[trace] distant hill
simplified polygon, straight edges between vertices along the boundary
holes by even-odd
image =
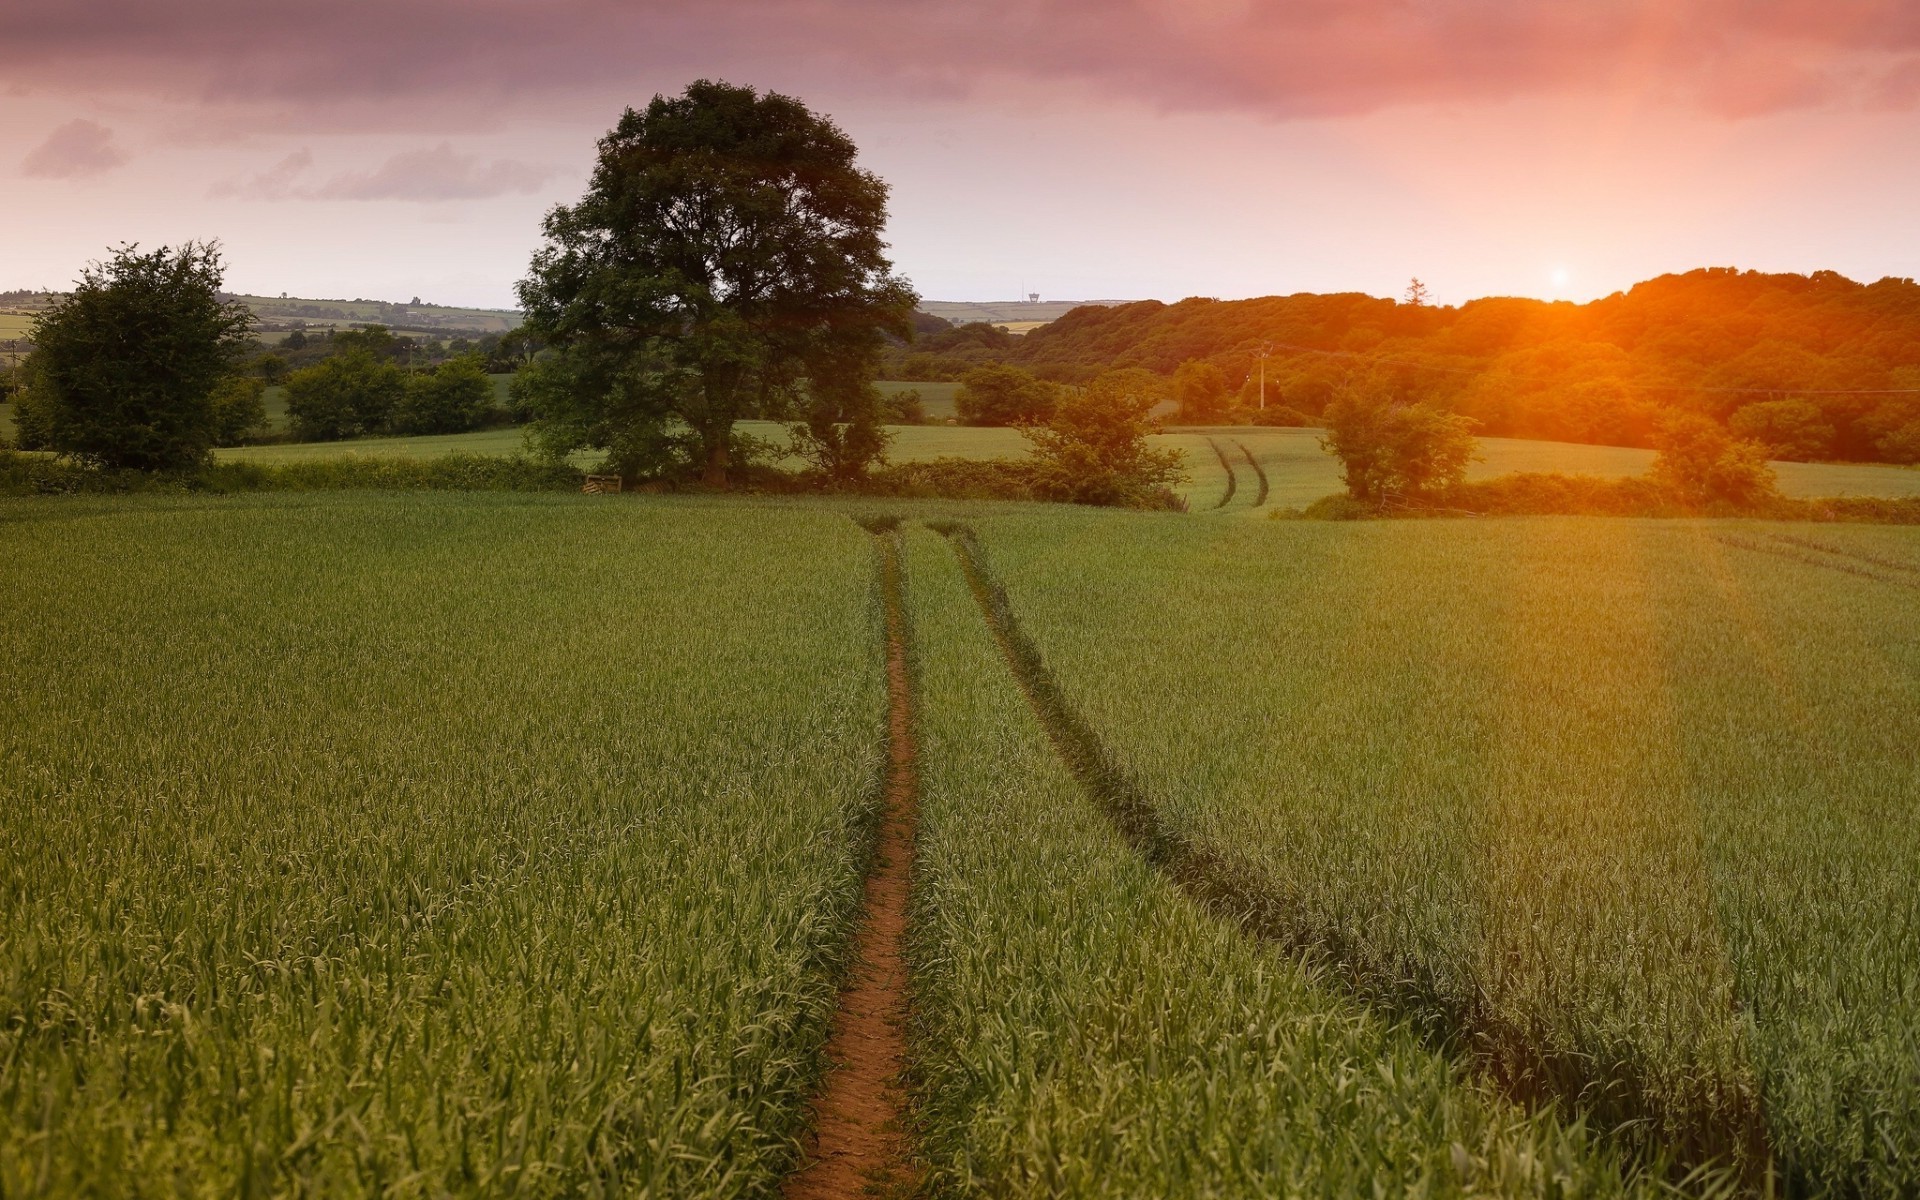
[[[228,298],[242,301],[254,312],[263,333],[283,333],[298,329],[352,328],[376,323],[399,331],[444,337],[508,332],[523,322],[518,311],[444,306],[410,301],[405,303],[363,299],[318,299],[231,294]],[[24,316],[46,308],[56,298],[54,293],[29,290],[0,292],[0,315]],[[0,320],[0,330],[9,326]]]
[[[941,318],[955,325],[977,322],[1014,326],[1032,326],[1053,321],[1078,307],[1086,306],[1107,307],[1126,302],[1111,300],[1025,302],[1021,301],[991,302],[970,302],[922,300],[919,310]]]
[[[1053,378],[1075,382],[1112,367],[1143,367],[1165,375],[1189,359],[1211,360],[1250,397],[1259,379],[1258,350],[1266,344],[1267,399],[1313,416],[1350,380],[1382,377],[1406,398],[1432,400],[1477,419],[1484,434],[1618,445],[1645,445],[1664,410],[1687,409],[1704,413],[1792,458],[1920,462],[1920,284],[1900,277],[1863,285],[1830,271],[1805,276],[1715,268],[1661,277],[1588,304],[1488,297],[1455,307],[1415,306],[1361,294],[1304,294],[1239,301],[1138,302],[1114,307],[1082,307],[1006,345],[1006,359]]]

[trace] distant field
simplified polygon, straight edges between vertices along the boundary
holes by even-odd
[[[34,319],[31,315],[11,312],[0,312],[0,342],[24,339]]]
[[[1184,452],[1190,479],[1181,489],[1195,510],[1211,509],[1225,492],[1228,478],[1209,440],[1227,454],[1234,473],[1234,496],[1224,511],[1260,515],[1272,507],[1300,507],[1341,490],[1339,463],[1319,447],[1319,430],[1238,427],[1164,434],[1157,441]],[[1482,460],[1470,467],[1470,477],[1485,478],[1520,471],[1551,471],[1621,478],[1643,473],[1652,460],[1652,451],[1575,444],[1481,438]],[[442,437],[369,439],[346,442],[262,446],[220,451],[220,456],[238,461],[285,462],[348,455],[416,457],[450,453],[512,454],[525,448],[521,430],[508,429]],[[1920,469],[1892,466],[1777,463],[1781,489],[1794,497],[1920,495]],[[946,457],[984,459],[1024,455],[1029,444],[1013,429],[931,425],[893,428],[889,457],[900,463]],[[771,422],[742,422],[742,431],[775,442],[785,437],[785,426]],[[1266,504],[1255,509],[1259,482],[1245,455],[1250,453],[1269,478]]]
[[[891,394],[909,390],[918,392],[928,417],[932,420],[941,421],[957,416],[955,400],[960,384],[953,382],[916,382],[882,381],[876,385],[883,394]]]
[[[957,324],[980,322],[1002,325],[1024,324],[1031,326],[1048,323],[1079,307],[1088,306],[1113,306],[1126,303],[1118,300],[1089,300],[1085,301],[1044,301],[1037,303],[1018,301],[996,302],[970,302],[922,301],[919,310]]]

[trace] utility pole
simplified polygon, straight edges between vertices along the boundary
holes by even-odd
[[[1259,365],[1259,410],[1264,412],[1265,404],[1265,384],[1264,373],[1265,363],[1273,349],[1273,342],[1263,340],[1256,354]]]

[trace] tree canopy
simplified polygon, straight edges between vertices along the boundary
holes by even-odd
[[[180,469],[198,465],[234,423],[251,414],[235,415],[235,398],[221,387],[235,373],[248,346],[252,317],[246,306],[221,299],[224,270],[218,246],[208,242],[143,252],[134,245],[119,246],[106,262],[89,265],[74,291],[37,317],[28,339],[36,346],[25,367],[26,386],[19,399],[17,418],[24,446],[48,449],[89,464],[109,468],[151,470]]]
[[[591,184],[578,204],[556,207],[544,221],[545,241],[519,289],[530,333],[554,348],[553,358],[522,392],[537,414],[538,436],[550,451],[598,447],[623,474],[694,465],[708,485],[725,485],[732,457],[735,421],[748,416],[797,417],[801,426],[836,443],[835,455],[865,447],[878,453],[879,400],[871,367],[887,332],[909,337],[915,296],[885,256],[886,184],[856,165],[856,145],[831,122],[790,97],[701,80],[676,97],[656,96],[644,111],[628,110],[601,143]]]

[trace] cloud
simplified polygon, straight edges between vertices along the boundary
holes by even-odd
[[[370,172],[338,174],[313,192],[314,198],[337,200],[397,200],[427,202],[491,198],[509,194],[532,194],[554,174],[553,170],[511,160],[480,161],[477,157],[457,154],[448,143],[433,148],[397,154]]]
[[[1035,86],[1170,109],[1238,110],[1276,118],[1359,114],[1397,106],[1623,89],[1733,117],[1803,107],[1920,105],[1907,88],[1886,86],[1920,61],[1920,5],[1908,0],[1154,0],[550,0],[339,0],[325,5],[260,5],[254,0],[10,0],[0,20],[0,83],[125,88],[215,107],[313,120],[348,112],[391,129],[423,128],[429,114],[522,107],[552,96],[617,95],[631,102],[703,74],[768,85],[809,97],[973,96]]]
[[[219,183],[210,191],[214,197],[265,200],[409,201],[427,203],[491,198],[511,194],[528,194],[538,190],[555,173],[552,169],[511,160],[483,161],[476,156],[458,154],[448,142],[435,147],[396,154],[371,170],[338,174],[315,186],[300,182],[313,165],[312,152],[303,148],[251,179]]]
[[[129,156],[114,142],[113,131],[91,120],[76,119],[58,127],[37,147],[26,156],[21,165],[22,173],[30,177],[54,179],[80,179],[98,176],[124,164]]]
[[[213,198],[239,198],[263,200],[284,200],[296,195],[295,184],[299,177],[312,166],[313,158],[310,150],[304,148],[289,155],[270,169],[246,181],[228,181],[217,183],[209,190]]]

